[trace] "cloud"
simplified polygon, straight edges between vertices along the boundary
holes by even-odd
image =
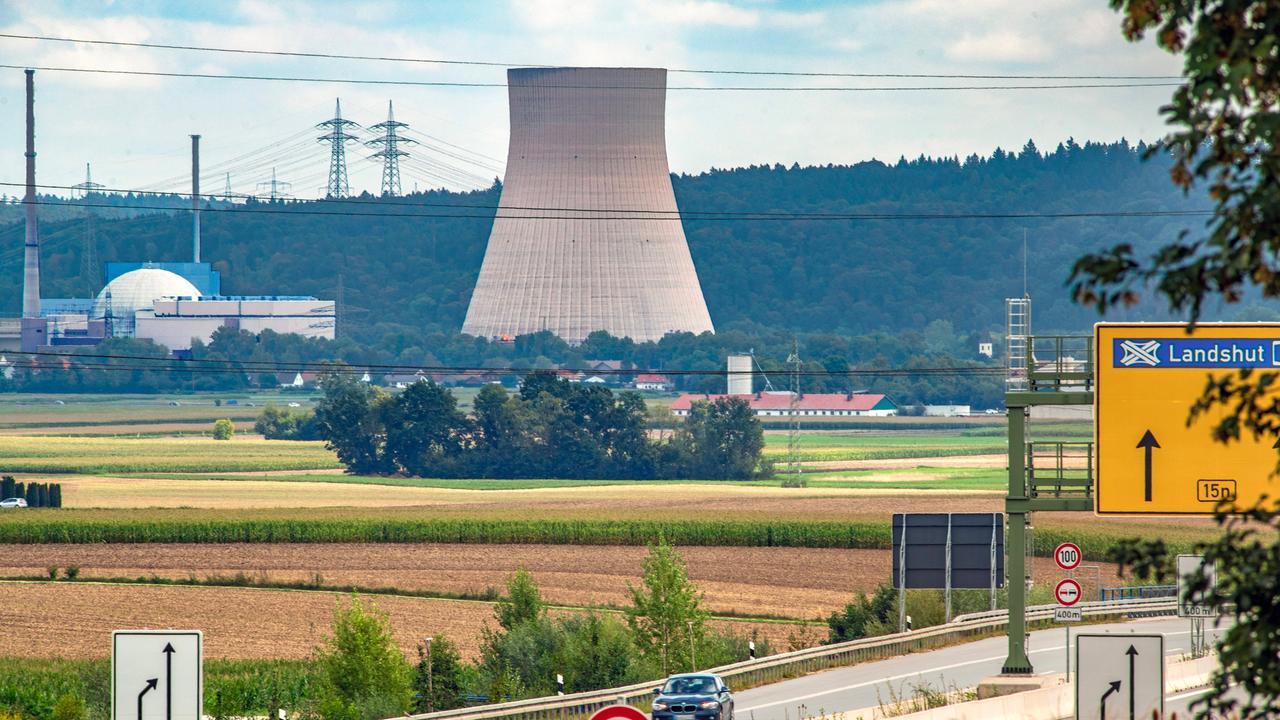
[[[984,62],[1037,62],[1049,59],[1052,54],[1048,43],[1037,35],[1021,33],[1010,30],[997,30],[975,35],[966,33],[958,40],[946,45],[946,55],[954,60]]]
[[[646,20],[677,26],[715,26],[739,28],[750,28],[758,26],[761,21],[760,12],[733,6],[727,3],[708,0],[669,0],[664,2],[650,1],[634,6]]]

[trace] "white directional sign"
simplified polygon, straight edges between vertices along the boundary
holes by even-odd
[[[1162,635],[1117,634],[1079,634],[1076,641],[1076,720],[1124,720],[1164,716],[1164,639]]]
[[[202,633],[198,631],[164,631],[127,630],[113,632],[112,669],[112,720],[202,720]]]
[[[1177,585],[1178,611],[1178,617],[1217,617],[1219,613],[1215,604],[1207,601],[1215,594],[1217,585],[1216,566],[1205,564],[1203,555],[1177,555],[1177,569],[1178,581]],[[1199,598],[1200,602],[1187,602],[1186,597],[1186,590],[1188,586],[1188,578],[1203,566],[1210,587],[1207,592]]]
[[[1079,602],[1083,593],[1080,584],[1074,579],[1068,578],[1060,581],[1055,587],[1055,598],[1058,603],[1063,606],[1072,606]]]

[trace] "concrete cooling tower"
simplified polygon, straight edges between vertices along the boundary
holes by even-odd
[[[714,331],[681,225],[671,183],[665,147],[665,69],[540,68],[509,70],[510,143],[500,204],[462,332],[491,339],[548,330],[573,343],[598,330],[640,341],[657,340],[670,331]]]

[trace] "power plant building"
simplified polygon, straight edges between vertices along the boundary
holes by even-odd
[[[156,300],[151,308],[136,312],[135,337],[151,340],[172,350],[189,350],[194,338],[208,343],[215,331],[223,327],[257,333],[267,330],[301,335],[305,337],[334,339],[336,303],[311,297],[253,296],[227,297],[167,298]]]
[[[638,341],[655,341],[673,331],[714,332],[683,230],[671,183],[665,144],[665,69],[579,68],[531,68],[508,70],[511,135],[500,204],[462,330],[471,335],[497,340],[548,329],[569,342],[580,342],[597,329]]]

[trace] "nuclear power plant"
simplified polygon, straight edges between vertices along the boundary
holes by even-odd
[[[500,204],[463,327],[466,334],[498,340],[548,329],[572,344],[599,330],[640,342],[655,341],[673,331],[714,332],[680,219],[670,178],[665,141],[665,69],[579,68],[529,68],[508,70],[510,142]]]
[[[220,273],[201,260],[201,194],[199,188],[199,135],[192,135],[192,262],[113,262],[105,264],[106,286],[93,298],[45,298],[41,296],[40,238],[38,229],[34,105],[34,70],[26,70],[26,166],[23,311],[19,323],[0,323],[0,349],[36,352],[54,348],[95,345],[110,337],[132,337],[151,340],[173,351],[188,351],[196,340],[208,342],[220,327],[259,333],[264,330],[333,339],[336,327],[336,303],[307,296],[222,296]]]

